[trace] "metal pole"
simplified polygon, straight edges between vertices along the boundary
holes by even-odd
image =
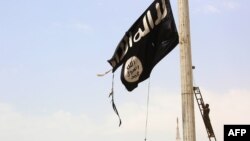
[[[176,135],[176,141],[181,141],[179,130],[179,126],[178,117],[177,118],[177,122]]]
[[[191,53],[190,32],[189,11],[189,7],[188,0],[178,0],[179,18],[179,34],[180,54],[181,75],[181,84],[182,104],[182,112],[183,132],[183,141],[196,141],[195,130],[195,126],[194,105],[194,101],[192,73],[192,62]]]

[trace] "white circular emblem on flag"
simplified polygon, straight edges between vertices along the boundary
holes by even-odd
[[[134,82],[138,81],[141,74],[143,70],[142,64],[140,60],[135,56],[133,56],[129,58],[126,62],[124,68],[124,77],[127,82]]]

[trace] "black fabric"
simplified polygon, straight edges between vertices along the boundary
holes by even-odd
[[[179,39],[169,0],[155,0],[139,18],[126,33],[118,45],[112,58],[108,61],[113,68],[113,74],[119,66],[123,64],[121,72],[121,81],[123,83],[129,92],[136,88],[138,84],[148,78],[154,66],[172,50],[173,50],[178,43],[179,43]]]

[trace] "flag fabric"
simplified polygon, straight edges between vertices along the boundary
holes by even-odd
[[[128,91],[131,91],[137,87],[139,83],[143,81],[149,77],[152,70],[158,62],[166,56],[170,52],[172,51],[179,42],[178,32],[177,31],[169,0],[155,0],[137,20],[125,34],[119,43],[111,59],[108,61],[112,67],[112,72],[114,73],[118,67],[122,65],[121,76],[121,80],[124,85]]]

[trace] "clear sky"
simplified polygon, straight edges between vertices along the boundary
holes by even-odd
[[[120,68],[115,72],[115,100],[123,122],[122,126],[118,128],[118,119],[113,111],[108,95],[111,88],[111,73],[101,78],[95,74],[105,72],[112,67],[106,62],[112,56],[117,44],[128,29],[150,4],[153,0],[88,0],[0,0],[0,141],[95,141],[106,140],[113,141],[144,140],[147,90],[148,81],[144,81],[132,92],[127,92],[120,80]],[[194,72],[194,84],[200,86],[205,102],[209,103],[211,108],[210,117],[218,140],[223,140],[223,124],[250,124],[250,62],[249,47],[250,19],[249,0],[190,0],[190,12],[192,53],[193,65],[197,66]],[[179,45],[155,67],[151,75],[148,134],[148,141],[174,141],[176,134],[176,118],[181,118],[180,70]],[[195,102],[197,141],[207,140],[206,131]],[[172,8],[178,27],[178,17],[177,0],[171,0]]]

